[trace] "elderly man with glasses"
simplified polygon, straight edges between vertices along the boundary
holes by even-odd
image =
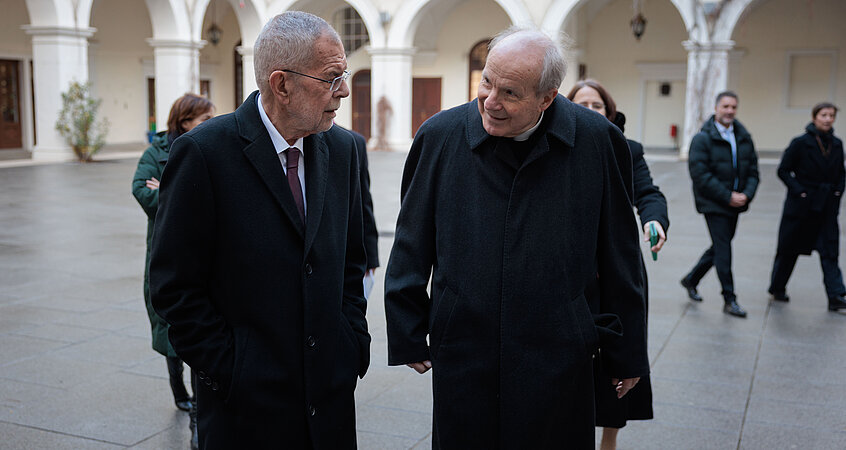
[[[357,377],[363,376],[369,364],[369,343],[362,283],[365,270],[361,200],[356,146],[350,133],[332,125],[341,99],[349,95],[344,47],[335,31],[321,18],[302,12],[287,12],[274,17],[262,30],[253,48],[258,89],[234,113],[214,118],[176,140],[161,181],[159,211],[154,233],[150,277],[153,306],[169,324],[172,347],[200,376],[197,390],[199,443],[201,448],[354,448],[356,444],[354,392]]]

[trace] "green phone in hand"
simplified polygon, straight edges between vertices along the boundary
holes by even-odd
[[[649,223],[650,243],[650,247],[654,247],[658,243],[659,239],[658,233],[654,223]],[[652,257],[653,261],[657,261],[657,252],[652,251]]]

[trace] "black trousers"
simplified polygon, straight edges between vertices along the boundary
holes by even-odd
[[[823,280],[827,296],[831,298],[846,294],[842,274],[838,266],[837,258],[820,253],[820,261],[823,274]],[[782,254],[780,253],[776,255],[773,267],[769,292],[776,294],[781,294],[785,293],[786,285],[793,270],[799,254]]]
[[[736,297],[734,291],[731,267],[732,254],[731,243],[736,231],[738,214],[725,215],[719,214],[704,214],[706,222],[713,245],[707,249],[693,268],[685,277],[685,282],[691,286],[696,286],[712,266],[715,267],[722,289],[722,294],[726,302],[734,301]]]

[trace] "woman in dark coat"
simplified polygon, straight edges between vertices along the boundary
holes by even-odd
[[[809,255],[813,249],[819,252],[829,311],[846,310],[846,288],[838,265],[839,229],[837,220],[846,174],[844,170],[844,154],[842,141],[833,135],[833,125],[838,109],[835,105],[826,102],[816,105],[812,110],[812,122],[806,126],[806,133],[793,139],[784,153],[777,171],[779,177],[787,187],[787,196],[785,200],[779,231],[777,251],[773,267],[769,292],[775,300],[787,302],[789,298],[786,294],[786,286],[799,254]]]
[[[214,106],[207,98],[192,94],[186,94],[175,101],[170,111],[168,121],[168,129],[154,135],[151,144],[140,158],[132,183],[132,193],[148,217],[147,242],[144,283],[143,287],[145,303],[152,330],[152,348],[166,357],[171,388],[177,408],[187,412],[192,406],[190,397],[183,382],[183,362],[176,354],[170,344],[167,336],[168,324],[151,308],[148,273],[150,260],[150,247],[153,228],[158,205],[159,182],[173,141],[178,137],[214,115]]]
[[[594,382],[596,409],[596,425],[604,427],[600,449],[605,450],[616,449],[616,437],[619,429],[625,426],[627,420],[647,420],[653,417],[651,384],[648,376],[642,377],[639,383],[624,397],[618,400],[615,389],[617,382],[604,372],[601,357],[594,360]],[[649,240],[650,225],[654,225],[659,237],[658,242],[650,249],[654,252],[660,251],[666,239],[666,234],[669,224],[666,199],[657,186],[654,185],[647,165],[644,159],[643,145],[632,140],[627,140],[632,156],[634,196],[633,202],[637,209],[644,233],[644,240]],[[617,110],[614,100],[598,81],[588,79],[580,81],[572,88],[568,96],[571,101],[603,115],[624,132],[625,116]],[[599,303],[599,287],[595,285],[585,293],[592,308],[596,314],[596,307]],[[648,299],[648,288],[644,270],[644,299]]]

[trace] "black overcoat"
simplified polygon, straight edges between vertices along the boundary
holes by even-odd
[[[376,224],[370,186],[369,166],[366,148],[366,141],[363,135],[352,130],[348,130],[352,135],[356,144],[359,166],[363,214],[364,234],[364,241],[367,259],[366,269],[371,269],[379,267],[378,246],[378,232]]]
[[[732,152],[730,143],[723,138],[716,128],[713,114],[693,138],[690,145],[688,162],[696,208],[699,213],[708,214],[734,215],[746,211],[755,195],[759,183],[758,160],[751,135],[739,121],[735,120],[733,124],[737,151],[737,164],[736,173],[732,161]],[[735,177],[737,177],[739,182],[736,191],[745,194],[749,201],[741,207],[733,207],[729,205]]]
[[[491,137],[484,130],[475,100],[433,116],[417,132],[405,168],[401,190],[403,198],[392,251],[386,274],[386,304],[389,364],[396,365],[431,359],[433,366],[433,448],[592,448],[594,437],[592,358],[599,338],[583,290],[599,271],[603,312],[618,314],[626,336],[607,352],[610,372],[622,378],[648,374],[639,240],[631,203],[631,155],[621,132],[601,116],[558,96],[546,111],[534,145],[521,164],[513,157],[511,139]],[[432,274],[431,298],[426,292]]]
[[[363,376],[369,363],[369,341],[362,288],[365,260],[358,168],[352,135],[337,128],[305,138],[304,148],[307,224],[302,224],[276,151],[258,113],[255,92],[235,112],[206,121],[174,142],[161,182],[160,201],[154,233],[150,272],[153,306],[170,323],[170,339],[176,352],[199,374],[198,400],[200,443],[204,448],[303,448],[311,442],[316,449],[355,448],[355,411],[353,394],[357,376]]]
[[[846,175],[844,171],[844,154],[842,141],[831,133],[827,136],[820,135],[821,141],[826,147],[830,142],[831,148],[828,157],[824,157],[815,136],[820,132],[810,123],[804,134],[793,139],[783,155],[776,173],[787,187],[787,195],[785,201],[779,231],[778,254],[809,254],[815,249],[823,255],[837,259],[839,247],[839,229],[837,221]]]

